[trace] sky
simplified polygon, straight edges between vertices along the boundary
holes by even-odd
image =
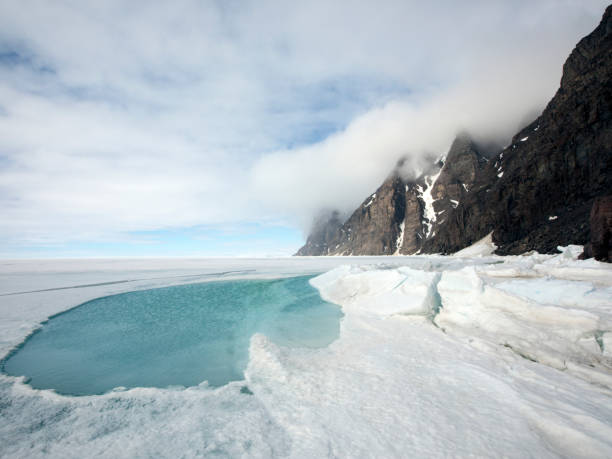
[[[577,42],[598,24],[607,2],[595,0],[338,1],[158,1],[0,0],[0,258],[120,256],[273,256],[293,254],[304,241],[314,217],[323,209],[338,209],[346,216],[377,188],[399,158],[444,154],[458,131],[466,130],[479,139],[505,144],[518,129],[539,114],[558,87],[563,63]]]

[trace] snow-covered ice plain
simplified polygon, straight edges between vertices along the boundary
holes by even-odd
[[[245,379],[212,389],[205,383],[189,388],[133,388],[94,396],[68,397],[49,390],[34,390],[23,379],[0,374],[0,457],[191,457],[195,456],[268,457],[612,457],[612,265],[574,259],[581,249],[569,246],[562,254],[507,257],[480,255],[474,249],[460,256],[286,258],[282,259],[235,259],[0,261],[0,358],[4,357],[50,316],[100,296],[155,287],[233,278],[274,278],[326,272],[311,281],[323,298],[343,307],[339,338],[327,347],[316,349],[278,347],[262,334],[252,336]]]

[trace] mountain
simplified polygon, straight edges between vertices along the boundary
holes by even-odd
[[[315,220],[305,245],[294,255],[299,256],[323,255],[328,253],[330,241],[335,238],[337,232],[343,224],[340,219],[340,215],[338,211],[332,211],[330,212],[322,212]]]
[[[423,195],[429,220],[428,229],[425,240],[433,238],[438,234],[453,211],[464,200],[473,187],[477,177],[489,161],[466,132],[457,136],[445,158],[444,165],[438,175],[424,179],[430,184],[431,192],[425,191]]]
[[[391,255],[396,251],[397,241],[400,236],[406,211],[406,195],[404,191],[405,186],[398,174],[394,172],[374,193],[366,199],[337,232],[336,237],[331,243],[328,254],[368,254],[373,253],[387,255]]]
[[[547,253],[555,251],[558,245],[587,243],[589,236],[589,216],[593,201],[597,196],[609,194],[612,189],[612,5],[606,11],[600,24],[591,34],[581,40],[572,52],[564,65],[560,88],[544,110],[541,116],[514,136],[510,145],[500,152],[477,177],[475,186],[448,218],[435,237],[425,243],[423,248],[425,252],[452,253],[480,239],[491,232],[499,254],[517,254],[532,250]]]
[[[560,88],[539,117],[515,135],[510,145],[491,156],[478,147],[466,132],[455,139],[443,161],[433,164],[426,173],[411,181],[403,180],[397,167],[379,188],[341,225],[338,220],[330,220],[324,244],[309,245],[309,255],[380,255],[426,253],[452,253],[470,245],[491,233],[499,254],[517,254],[532,250],[544,253],[555,252],[558,245],[585,244],[590,238],[589,217],[595,197],[612,193],[612,6],[608,6],[597,29],[579,42],[564,64]]]
[[[403,179],[401,172],[404,162],[400,161],[390,175],[376,191],[365,199],[344,224],[338,225],[337,214],[324,223],[318,220],[306,243],[295,255],[355,255],[374,254],[378,255],[411,254],[418,252],[421,248],[423,241],[435,234],[438,228],[444,221],[444,214],[457,206],[474,183],[476,175],[488,161],[468,135],[464,133],[456,138],[446,156],[446,161],[441,160],[435,163],[422,175],[418,179],[410,181]]]

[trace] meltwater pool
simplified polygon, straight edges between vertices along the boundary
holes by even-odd
[[[241,380],[248,361],[248,349],[251,335],[262,332],[278,345],[298,347],[326,347],[339,336],[340,308],[322,300],[317,291],[308,282],[312,275],[274,280],[237,280],[192,284],[132,292],[95,299],[51,318],[2,362],[2,371],[10,375],[25,376],[32,387],[39,389],[52,389],[65,395],[83,395],[100,394],[117,388],[186,386],[194,386],[206,381],[212,386],[220,386],[235,380]]]

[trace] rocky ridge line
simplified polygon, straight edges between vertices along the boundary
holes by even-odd
[[[427,173],[412,181],[404,181],[396,168],[387,180],[340,226],[338,219],[320,225],[326,228],[324,243],[305,245],[298,255],[381,255],[427,253],[454,253],[491,234],[499,254],[518,254],[533,250],[543,253],[554,253],[559,245],[586,244],[590,237],[589,216],[595,197],[609,194],[612,189],[612,4],[606,10],[598,27],[579,42],[564,64],[560,88],[539,117],[515,135],[510,145],[489,159],[465,133],[455,139],[443,164],[434,164]]]

